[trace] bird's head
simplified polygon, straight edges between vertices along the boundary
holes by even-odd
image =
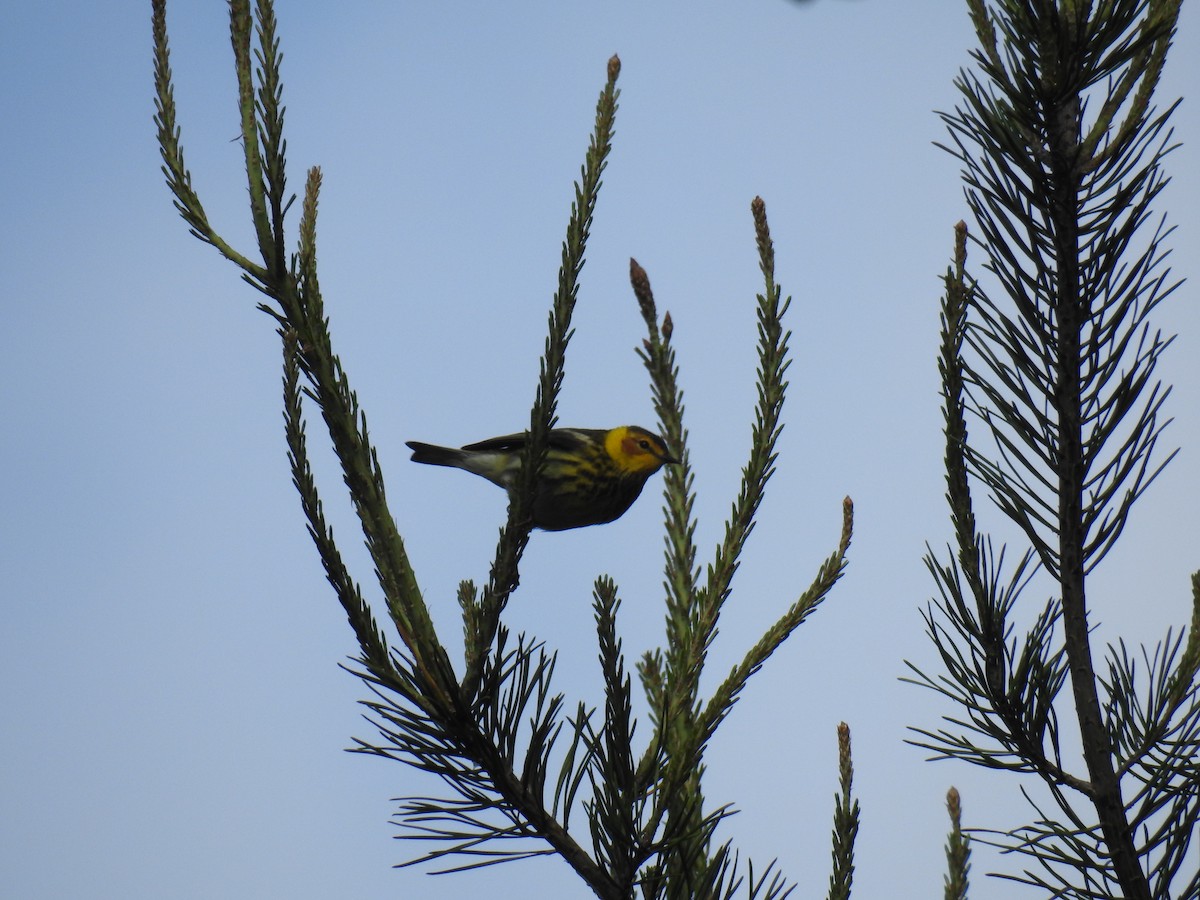
[[[662,465],[678,463],[677,459],[668,452],[666,445],[661,437],[645,429],[635,426],[621,426],[608,431],[605,437],[605,449],[616,464],[627,474],[649,476],[659,469]]]

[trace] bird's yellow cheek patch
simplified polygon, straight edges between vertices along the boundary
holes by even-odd
[[[605,436],[604,441],[605,449],[610,458],[617,462],[630,454],[629,446],[632,440],[626,428],[621,427],[610,430]]]

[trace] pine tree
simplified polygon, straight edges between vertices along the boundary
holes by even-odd
[[[1156,364],[1171,341],[1152,326],[1152,314],[1177,286],[1165,262],[1170,227],[1151,209],[1166,182],[1161,165],[1172,147],[1168,122],[1175,105],[1159,111],[1152,102],[1178,19],[1179,0],[997,0],[967,0],[980,47],[957,81],[963,103],[943,117],[951,137],[947,149],[959,159],[985,273],[977,279],[966,270],[968,231],[963,222],[956,229],[954,265],[945,278],[940,364],[944,399],[947,493],[955,535],[947,553],[926,556],[939,596],[926,614],[927,628],[946,668],[915,677],[957,705],[941,730],[919,730],[918,743],[940,755],[1040,779],[1042,794],[1026,793],[1037,818],[1008,832],[980,831],[978,837],[1027,857],[1031,866],[1005,876],[1063,898],[1200,898],[1200,869],[1192,842],[1200,815],[1200,572],[1193,579],[1191,625],[1138,654],[1118,641],[1100,666],[1094,657],[1087,591],[1139,499],[1174,454],[1159,450],[1167,388],[1154,378]],[[974,496],[981,488],[1027,543],[1014,559],[980,527]],[[1013,633],[1034,590],[1050,594],[1022,639]]]
[[[168,185],[191,232],[240,268],[246,281],[266,298],[258,307],[275,321],[283,349],[284,408],[289,462],[312,539],[361,649],[352,669],[374,692],[367,705],[378,734],[356,742],[359,751],[401,761],[441,780],[446,796],[407,798],[397,816],[405,834],[430,841],[435,848],[411,863],[443,862],[449,871],[550,853],[559,855],[600,898],[783,898],[793,890],[774,863],[758,868],[715,836],[731,807],[709,805],[702,789],[707,746],[753,674],[826,597],[845,569],[853,511],[847,499],[836,546],[807,587],[707,698],[700,692],[700,680],[738,562],[774,466],[785,392],[789,334],[782,321],[789,304],[775,280],[774,251],[762,200],[750,204],[764,289],[757,297],[759,378],[750,457],[722,539],[703,575],[696,561],[693,480],[669,313],[660,318],[645,270],[631,260],[631,285],[648,330],[640,354],[649,374],[660,430],[681,462],[666,473],[666,637],[663,649],[646,654],[635,667],[652,715],[647,737],[635,742],[631,680],[618,635],[619,590],[608,576],[596,578],[593,601],[602,681],[603,705],[569,704],[552,686],[556,655],[534,637],[509,632],[503,614],[517,591],[522,556],[530,537],[533,493],[556,412],[586,246],[613,132],[620,62],[613,56],[596,108],[595,125],[572,203],[521,471],[486,585],[460,584],[464,653],[458,670],[436,629],[386,499],[383,474],[360,405],[332,342],[317,273],[316,226],[321,172],[309,170],[301,205],[298,250],[289,256],[284,221],[294,199],[287,189],[279,38],[272,0],[231,0],[230,13],[251,214],[258,247],[242,254],[210,225],[183,158],[171,79],[164,0],[153,0],[158,137]],[[320,413],[366,538],[389,628],[381,628],[359,582],[351,574],[329,528],[309,457],[305,409]],[[849,894],[858,806],[851,793],[848,728],[838,732],[843,769],[835,816],[833,898]],[[571,828],[570,817],[582,809],[587,827]]]

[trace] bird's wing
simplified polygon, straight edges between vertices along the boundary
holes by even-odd
[[[559,428],[548,432],[547,447],[568,451],[574,450],[590,440],[600,439],[606,432],[604,430]],[[528,432],[523,432],[493,438],[463,446],[463,451],[517,451],[523,448],[528,440]]]

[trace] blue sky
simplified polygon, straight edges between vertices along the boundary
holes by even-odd
[[[559,412],[564,425],[654,424],[645,375],[633,351],[643,333],[626,274],[636,256],[674,322],[696,480],[701,554],[717,542],[748,448],[754,389],[754,295],[760,288],[749,201],[765,198],[794,337],[780,462],[714,648],[714,676],[730,666],[804,586],[836,543],[843,495],[855,498],[858,522],[848,572],[827,603],[757,676],[711,747],[707,795],[742,810],[725,832],[761,865],[775,856],[806,897],[824,891],[836,766],[836,723],[851,724],[863,817],[856,881],[860,896],[931,896],[941,891],[945,789],[960,787],[968,825],[1000,827],[1025,821],[1018,781],[924,758],[904,742],[906,725],[936,726],[947,706],[899,680],[906,660],[933,666],[919,613],[934,589],[919,557],[946,539],[936,365],[938,295],[956,221],[966,214],[955,161],[933,146],[972,41],[965,9],[946,0],[408,4],[279,0],[292,184],[299,191],[307,165],[324,168],[318,258],[335,344],[369,417],[399,524],[446,642],[460,634],[453,591],[460,578],[484,578],[504,511],[504,495],[477,478],[409,464],[404,440],[461,443],[519,429],[527,420],[570,200],[609,55],[623,59],[616,141],[596,215]],[[19,898],[515,896],[590,896],[557,859],[440,878],[390,867],[414,853],[387,823],[398,797],[439,787],[406,767],[341,752],[370,731],[356,703],[367,691],[337,666],[356,648],[306,534],[285,463],[276,336],[234,268],[188,235],[163,185],[153,133],[149,3],[72,3],[7,5],[0,21],[5,202],[0,210],[2,536],[5,625],[0,630],[0,884]],[[1200,525],[1200,316],[1194,279],[1167,301],[1156,322],[1179,337],[1159,370],[1173,389],[1167,443],[1184,449],[1145,498],[1091,587],[1099,638],[1153,641],[1186,621]],[[560,687],[570,698],[599,699],[589,589],[608,572],[622,589],[622,634],[631,658],[662,640],[657,482],[617,524],[533,538],[509,621],[560,649]],[[184,150],[212,222],[234,245],[250,248],[225,3],[174,0],[169,18]],[[1159,208],[1170,213],[1175,274],[1195,279],[1200,122],[1189,98],[1173,119],[1179,142]],[[1200,87],[1200,16],[1187,7],[1159,104]],[[371,575],[315,420],[311,429],[333,523],[364,583]],[[1014,896],[982,873],[1013,864],[976,850],[974,898]]]

